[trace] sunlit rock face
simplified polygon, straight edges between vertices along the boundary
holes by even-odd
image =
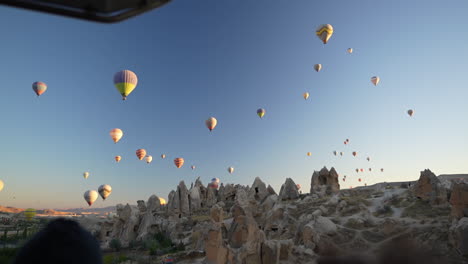
[[[431,205],[444,206],[448,205],[448,201],[447,190],[436,176],[430,170],[426,169],[427,170],[422,171],[419,179],[414,186],[413,189],[415,196],[431,203]]]
[[[321,197],[325,195],[330,195],[338,193],[340,189],[338,178],[338,174],[334,168],[332,167],[330,171],[325,167],[318,172],[314,170],[311,180],[311,184],[310,193],[315,194]]]

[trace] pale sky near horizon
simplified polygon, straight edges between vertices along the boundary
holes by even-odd
[[[446,2],[433,0],[357,1],[327,1],[326,7],[309,0],[203,1],[174,0],[164,7],[117,24],[99,24],[1,6],[0,11],[0,30],[3,34],[0,65],[3,90],[0,106],[0,178],[6,185],[0,193],[0,205],[24,208],[61,208],[88,207],[82,194],[103,184],[110,184],[114,190],[106,202],[99,198],[92,207],[101,207],[147,199],[153,194],[166,198],[182,179],[188,187],[199,176],[205,185],[215,176],[225,183],[252,184],[256,176],[273,186],[278,193],[287,176],[303,186],[303,192],[308,192],[313,171],[333,167],[342,175],[347,175],[346,183],[340,180],[341,188],[381,182],[417,180],[420,171],[429,168],[436,174],[468,173],[468,100],[468,60],[467,1],[459,0]],[[138,74],[139,84],[124,103],[113,84],[114,73],[125,68]],[[314,32],[320,24],[333,24],[334,33],[328,44],[323,45]],[[38,99],[30,86],[34,81],[44,81],[49,87]],[[151,165],[138,160],[134,151],[143,147],[153,158]],[[113,127],[125,131],[122,140],[115,145],[108,134]],[[203,122],[212,115],[218,119],[218,126],[210,133]],[[177,157],[185,158],[185,165],[178,170],[172,161]],[[257,108],[266,108],[266,114],[262,121],[256,114]],[[379,85],[374,86],[369,79],[376,75],[381,78]],[[312,67],[319,62],[324,67],[317,74]],[[345,152],[343,157],[332,155],[333,150]],[[226,171],[230,165],[236,169],[232,176]],[[311,94],[306,102],[301,96],[306,91]],[[84,171],[91,172],[88,180],[81,177]],[[367,172],[355,174],[355,168],[364,168]],[[122,155],[121,163],[113,161],[116,155]],[[406,112],[410,108],[416,112],[411,118]],[[347,138],[351,140],[347,147],[342,142]],[[352,55],[346,52],[346,48],[354,48]],[[352,150],[358,152],[357,158],[351,155]],[[159,158],[165,152],[167,159]]]

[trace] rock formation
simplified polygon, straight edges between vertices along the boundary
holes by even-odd
[[[421,172],[420,177],[416,184],[414,185],[413,189],[415,196],[431,203],[431,205],[440,206],[446,206],[448,197],[446,188],[442,184],[438,178],[429,170],[427,169]]]
[[[325,167],[318,172],[315,170],[312,176],[311,183],[310,193],[315,194],[321,197],[325,195],[330,195],[338,193],[340,189],[340,186],[338,180],[338,174],[333,167],[330,171]]]

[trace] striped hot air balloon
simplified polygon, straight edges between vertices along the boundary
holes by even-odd
[[[177,168],[181,168],[182,167],[184,163],[184,159],[182,158],[176,158],[175,160],[174,158],[174,163]]]
[[[47,89],[47,85],[43,82],[34,82],[32,85],[32,87],[34,91],[38,97],[44,93]]]
[[[323,24],[318,27],[317,26],[316,33],[317,37],[324,43],[322,44],[327,44],[333,33],[333,29],[332,25],[328,24]]]
[[[112,187],[110,185],[106,184],[99,186],[98,191],[103,200],[104,200],[110,195],[112,191]]]
[[[136,152],[136,156],[137,156],[139,160],[143,160],[143,159],[146,155],[146,150],[144,149],[138,149]]]
[[[128,95],[134,90],[137,85],[138,81],[138,79],[135,73],[129,70],[124,70],[117,72],[114,76],[114,84],[117,89],[122,96],[122,99],[125,100]]]
[[[123,136],[123,132],[122,130],[118,128],[115,128],[110,131],[110,135],[112,139],[115,142],[113,143],[117,143]]]
[[[24,213],[25,216],[28,221],[31,221],[36,214],[36,210],[32,208],[29,208],[25,210]]]

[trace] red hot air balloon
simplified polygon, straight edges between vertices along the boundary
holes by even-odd
[[[146,150],[144,149],[139,149],[136,151],[136,155],[140,161],[141,160],[146,156]]]
[[[357,152],[355,151],[351,153],[353,154],[352,155],[356,157],[357,156]]]
[[[362,172],[365,170],[362,168],[359,170]]]
[[[361,178],[359,178],[358,181],[361,182]]]
[[[182,158],[176,158],[175,160],[174,158],[174,163],[177,168],[181,168],[182,167],[184,163],[184,159]]]

